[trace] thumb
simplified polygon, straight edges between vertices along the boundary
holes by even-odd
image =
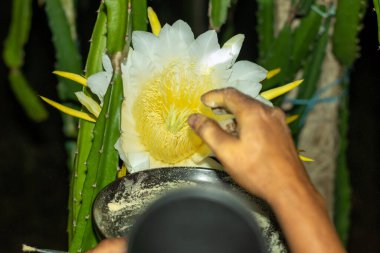
[[[235,144],[238,140],[234,137],[230,135],[221,128],[217,122],[201,114],[193,114],[188,117],[188,122],[190,126],[195,132],[211,149],[218,158],[222,160],[222,156],[230,151]]]

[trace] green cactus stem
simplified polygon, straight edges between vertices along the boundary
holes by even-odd
[[[8,77],[10,82],[11,88],[17,99],[24,109],[29,118],[35,121],[35,122],[39,122],[47,118],[48,114],[46,110],[41,103],[39,98],[34,91],[30,86],[20,70],[16,68],[11,70]]]
[[[269,52],[271,46],[274,40],[274,13],[275,7],[274,0],[258,0],[257,3],[258,7],[257,16],[257,24],[256,28],[258,36],[258,44],[259,58],[264,59]]]
[[[339,124],[338,124],[340,136],[339,141],[339,151],[337,159],[337,166],[335,180],[334,207],[334,223],[341,240],[345,244],[347,244],[348,234],[350,223],[350,216],[351,204],[350,200],[351,196],[351,192],[349,172],[347,162],[347,157],[346,153],[348,144],[348,139],[347,137],[349,125],[348,126],[349,116],[349,109],[348,107],[349,97],[345,95],[341,101],[339,113],[340,117]],[[344,80],[342,86],[347,89],[348,87],[348,80]]]
[[[94,123],[83,120],[79,120],[79,128],[77,140],[77,149],[74,162],[73,171],[71,175],[69,199],[69,217],[68,222],[69,248],[74,234],[75,234],[78,215],[82,201],[82,195],[83,187],[87,171],[87,166],[86,166],[88,157],[92,144]],[[103,4],[100,4],[98,15],[94,28],[91,40],[91,44],[86,65],[86,78],[93,74],[102,70],[102,55],[105,51],[106,45],[106,23],[107,19]],[[84,92],[89,96],[89,92],[84,88]]]
[[[314,49],[309,56],[306,62],[305,66],[303,70],[303,76],[304,82],[299,88],[297,98],[300,99],[309,99],[315,94],[322,70],[322,67],[329,38],[329,30],[331,19],[330,17],[328,20],[326,20],[322,35],[320,36]],[[292,133],[297,137],[299,132],[303,126],[302,120],[292,124],[291,127]],[[303,115],[306,109],[306,105],[300,105],[295,108],[292,112],[292,114]]]
[[[132,30],[136,30],[145,31],[147,30],[147,1],[145,0],[132,0],[132,7],[133,5],[132,14]]]
[[[293,42],[291,58],[291,73],[294,74],[301,68],[304,60],[310,52],[314,51],[315,43],[318,39],[320,35],[319,34],[322,22],[322,16],[315,11],[311,11],[309,14],[300,20],[300,23],[294,31],[293,36],[294,39]],[[324,6],[314,6],[322,11],[326,11],[325,10]]]
[[[265,58],[260,60],[260,65],[269,70],[277,68],[281,68],[281,72],[279,74],[263,83],[263,90],[268,90],[282,83],[286,83],[288,81],[293,78],[288,73],[290,65],[291,51],[289,48],[292,48],[292,33],[290,25],[286,24],[282,29],[277,37],[266,54]]]
[[[339,0],[336,11],[336,21],[334,26],[333,43],[333,50],[334,54],[338,60],[341,64],[347,66],[351,66],[359,54],[358,38],[358,34],[361,28],[361,21],[363,17],[365,9],[366,9],[367,1],[363,0]]]
[[[9,32],[4,44],[3,57],[5,63],[10,69],[9,76],[8,76],[11,88],[21,106],[29,118],[37,122],[44,120],[49,116],[45,108],[35,92],[31,87],[21,70],[24,62],[24,46],[28,40],[30,31],[30,27],[32,19],[32,0],[14,0],[12,6],[12,18]]]
[[[209,3],[209,21],[211,28],[216,30],[218,31],[225,22],[226,22],[228,14],[228,10],[231,4],[231,0],[210,0]]]
[[[375,11],[377,16],[377,20],[378,34],[378,40],[380,44],[380,0],[373,0],[374,8]]]
[[[59,70],[63,70],[81,75],[82,69],[81,58],[77,48],[77,44],[71,36],[71,30],[65,13],[61,4],[60,0],[50,0],[46,2],[46,13],[48,17],[49,24],[53,37],[53,43],[56,50],[56,64],[55,68]],[[76,100],[75,92],[80,90],[81,86],[67,79],[59,78],[58,92],[59,96],[63,101],[72,100]]]
[[[87,169],[87,174],[84,182],[82,194],[82,204],[79,211],[76,229],[73,240],[70,247],[70,252],[82,252],[96,245],[97,240],[92,227],[92,219],[91,207],[97,193],[104,187],[115,179],[119,161],[117,152],[114,146],[120,134],[120,111],[122,100],[122,84],[120,68],[120,63],[122,59],[122,52],[124,48],[128,16],[130,12],[128,10],[128,1],[106,0],[104,3],[107,15],[107,49],[113,63],[114,71],[112,80],[105,97],[103,107],[95,125],[93,133],[93,143],[86,163]]]

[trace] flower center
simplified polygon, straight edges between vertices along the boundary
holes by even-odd
[[[193,113],[202,113],[208,115],[212,115],[211,110],[203,105],[200,100],[202,94],[212,89],[217,88],[212,86],[211,78],[207,75],[202,75],[197,72],[192,64],[182,64],[173,63],[166,68],[158,75],[148,81],[142,89],[135,102],[133,108],[133,114],[135,119],[137,132],[140,134],[142,142],[145,146],[148,152],[157,160],[170,164],[177,163],[187,158],[196,152],[202,144],[201,140],[191,129],[187,123],[188,116]]]

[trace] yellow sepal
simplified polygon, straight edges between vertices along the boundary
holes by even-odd
[[[161,29],[161,25],[159,20],[156,14],[152,8],[150,7],[147,8],[149,22],[151,27],[152,33],[157,36],[158,36],[159,32],[160,34]]]
[[[53,73],[57,75],[65,78],[76,82],[84,86],[85,87],[87,87],[87,79],[80,75],[68,72],[60,71],[53,71]]]
[[[314,159],[300,155],[299,156],[299,157],[302,161],[307,162],[314,162]]]
[[[71,116],[75,117],[92,122],[96,122],[96,119],[95,119],[87,113],[73,109],[69,107],[62,105],[54,101],[42,96],[40,96],[45,102],[54,107],[62,112]]]
[[[293,115],[286,117],[286,119],[285,120],[287,124],[289,124],[295,121],[299,118],[299,115]]]
[[[271,100],[277,97],[286,93],[300,85],[303,81],[304,80],[298,80],[288,84],[275,88],[269,90],[261,93],[260,95],[266,99],[269,100]]]
[[[269,79],[275,76],[281,72],[281,68],[278,68],[268,71],[266,79]]]
[[[119,171],[118,169],[117,176],[118,178],[122,178],[122,177],[126,176],[127,172],[127,169],[124,163],[123,163],[122,167],[121,167]]]

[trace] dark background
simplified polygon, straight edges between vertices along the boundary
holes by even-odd
[[[1,115],[0,126],[1,139],[0,144],[0,226],[0,252],[21,252],[21,244],[24,243],[45,248],[58,249],[66,249],[66,215],[68,184],[67,160],[64,144],[65,138],[62,133],[62,125],[60,114],[49,107],[50,116],[48,120],[42,123],[35,123],[26,118],[20,106],[16,101],[7,81],[7,70],[0,60],[0,111]],[[352,187],[352,203],[351,226],[348,245],[349,252],[380,252],[380,167],[377,162],[380,156],[379,139],[380,76],[380,53],[377,49],[376,15],[369,6],[365,19],[364,28],[360,34],[361,44],[361,55],[351,72],[350,99],[350,123],[348,157]],[[34,0],[34,13],[30,40],[26,46],[26,62],[23,70],[37,93],[57,100],[55,77],[51,73],[54,69],[54,50],[51,43],[51,36],[44,11]],[[239,1],[237,8],[239,15],[234,17],[237,24],[237,32],[245,33],[247,38],[243,47],[242,58],[255,59],[256,55],[255,49],[246,45],[254,45],[255,31],[252,16],[255,1]],[[92,26],[96,17],[97,1],[79,1],[78,31],[82,44],[78,45],[82,51],[82,55],[86,55]],[[157,1],[150,2],[159,12],[162,21],[171,23],[178,18],[186,20],[189,10],[182,8],[181,1]],[[2,43],[6,35],[10,20],[10,1],[0,1],[0,46],[2,52]],[[190,25],[199,33],[208,27],[203,25],[206,21],[207,10],[205,8],[197,12],[200,18]]]

